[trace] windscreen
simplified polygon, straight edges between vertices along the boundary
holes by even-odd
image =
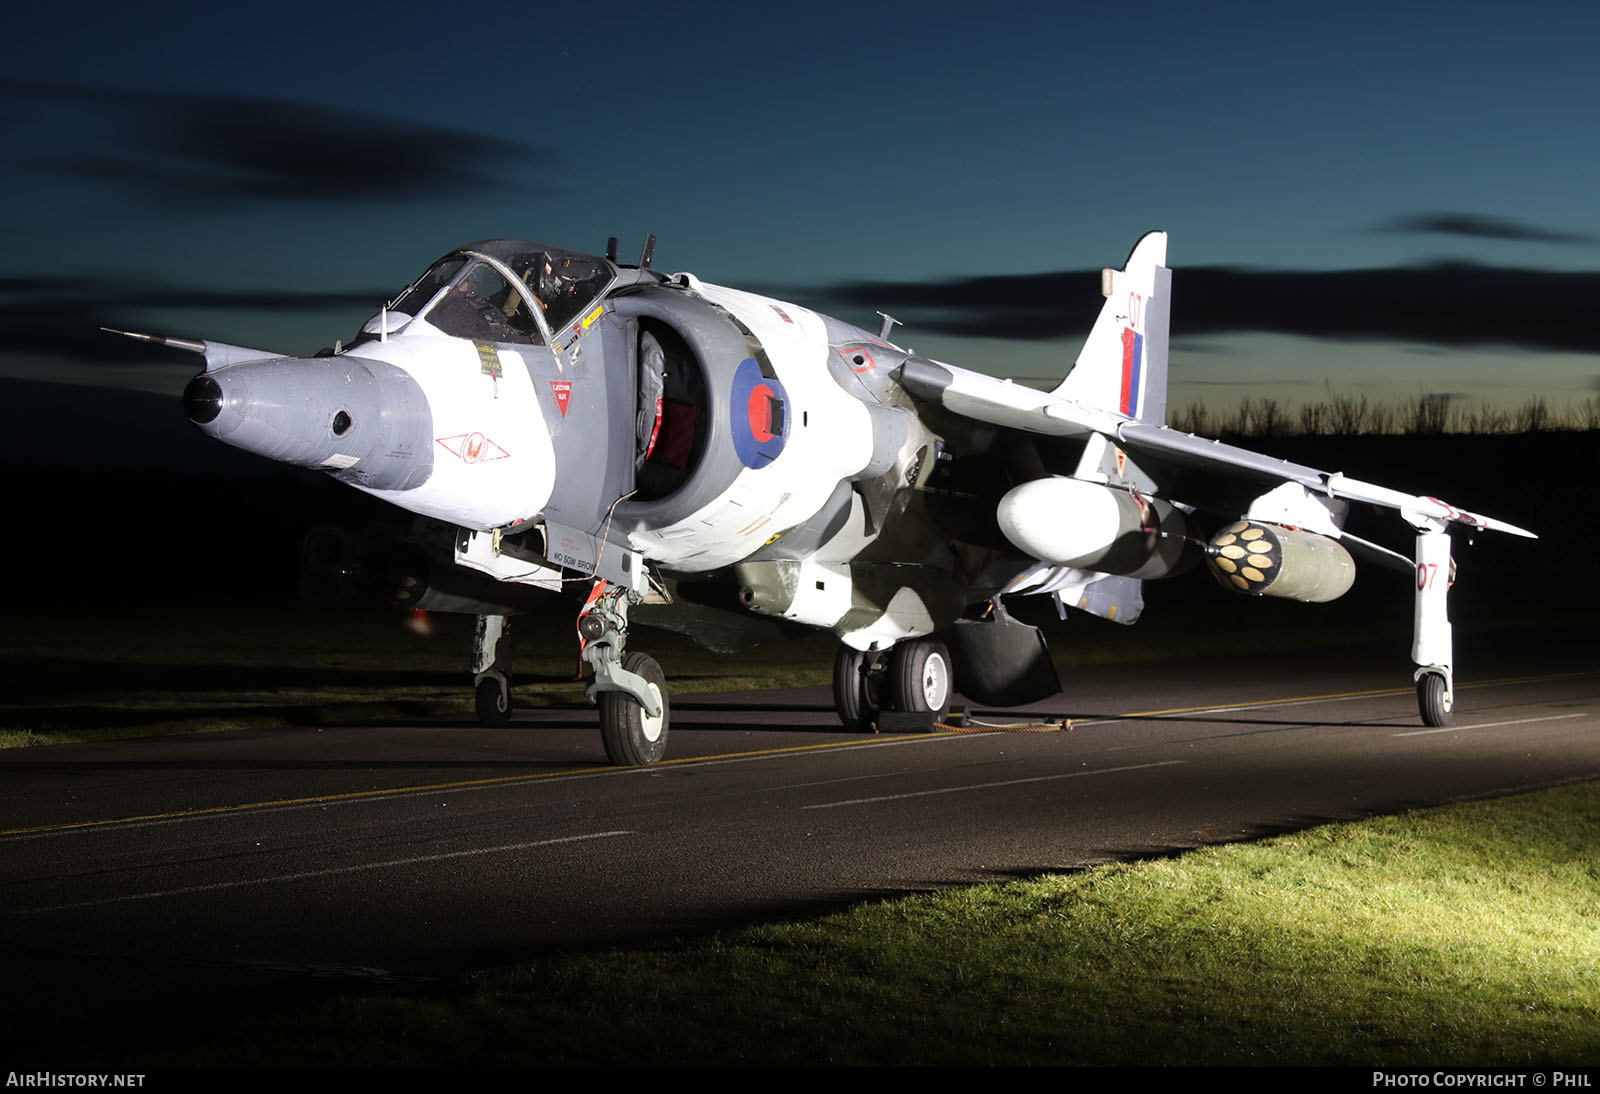
[[[428,322],[446,334],[475,340],[508,343],[537,344],[542,342],[541,333],[523,296],[492,266],[480,261],[471,264],[463,275],[430,307],[425,316]]]
[[[397,297],[389,306],[389,310],[402,313],[408,317],[414,317],[444,286],[450,282],[465,264],[466,258],[454,256],[439,260],[417,281]]]

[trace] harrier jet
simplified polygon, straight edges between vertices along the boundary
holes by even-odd
[[[1139,618],[1144,581],[1172,577],[1199,563],[1236,594],[1328,602],[1350,589],[1357,557],[1415,573],[1413,673],[1423,722],[1442,726],[1452,711],[1452,639],[1446,609],[1452,525],[1532,535],[1454,506],[1176,431],[1164,424],[1171,278],[1162,231],[1138,241],[1122,269],[1101,271],[1102,308],[1073,367],[1046,393],[918,355],[891,342],[892,320],[876,334],[793,304],[652,269],[653,237],[636,264],[619,263],[614,239],[603,257],[513,239],[473,243],[442,257],[373,316],[353,341],[306,359],[219,343],[132,335],[204,354],[205,367],[183,394],[187,417],[209,436],[277,461],[318,470],[416,515],[416,537],[434,557],[398,583],[411,606],[476,614],[475,685],[480,719],[504,725],[512,711],[506,617],[556,603],[549,595],[575,583],[588,592],[576,624],[609,759],[643,765],[664,756],[669,728],[668,683],[654,658],[628,646],[636,624],[679,630],[726,652],[809,627],[838,637],[833,696],[844,725],[864,729],[883,711],[944,713],[956,690],[988,706],[1031,702],[1060,690],[1040,632],[1008,617],[1003,598],[1028,594],[1124,624]],[[1352,504],[1392,510],[1412,532],[1395,550],[1344,531]]]

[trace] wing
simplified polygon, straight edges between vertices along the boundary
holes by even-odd
[[[913,356],[901,366],[899,381],[914,397],[975,421],[1043,436],[1080,439],[1100,437],[1148,468],[1202,473],[1234,480],[1242,487],[1258,486],[1263,496],[1288,483],[1305,492],[1306,498],[1362,503],[1397,511],[1411,526],[1437,530],[1451,523],[1531,538],[1535,534],[1509,523],[1469,512],[1434,497],[1419,496],[1168,428],[1164,423],[1171,271],[1165,267],[1166,233],[1151,232],[1140,240],[1122,271],[1102,271],[1102,291],[1107,300],[1073,369],[1054,391],[1044,392],[933,360]],[[1264,508],[1285,507],[1286,523],[1308,523],[1339,534],[1291,491],[1282,491]],[[1079,465],[1078,477],[1094,477],[1087,463]],[[1204,498],[1174,498],[1201,505]]]
[[[1039,561],[1012,581],[1008,591],[1053,594],[1059,605],[1130,623],[1141,609],[1140,580],[1180,573],[1184,561],[1172,544],[1199,545],[1189,514],[1203,508],[1225,518],[1224,526],[1203,544],[1208,566],[1224,586],[1242,594],[1325,602],[1344,594],[1355,575],[1350,552],[1415,575],[1413,658],[1421,717],[1430,726],[1448,723],[1453,700],[1453,652],[1446,600],[1452,569],[1449,524],[1536,538],[1523,528],[1453,506],[1435,497],[1417,495],[1170,429],[1164,424],[1171,275],[1165,266],[1166,234],[1152,231],[1138,242],[1123,270],[1102,270],[1104,306],[1071,372],[1053,391],[1043,392],[925,358],[908,357],[898,370],[899,382],[913,398],[952,415],[1025,434],[1083,441],[1074,471],[1018,484],[1002,498],[996,518],[1013,545]],[[1416,531],[1411,556],[1349,535],[1343,530],[1352,502],[1394,511]]]
[[[900,378],[903,386],[915,396],[959,415],[998,426],[1046,436],[1083,439],[1099,435],[1131,454],[1173,468],[1215,472],[1270,489],[1274,484],[1293,483],[1316,495],[1364,503],[1396,511],[1413,526],[1443,521],[1535,539],[1536,534],[1504,521],[1476,514],[1433,497],[1414,495],[1335,472],[1326,471],[1125,416],[944,363],[914,357],[904,364]]]

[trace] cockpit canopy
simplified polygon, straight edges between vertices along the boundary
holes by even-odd
[[[398,295],[389,306],[397,326],[417,316],[447,334],[474,340],[541,345],[583,313],[615,281],[617,270],[607,259],[526,241],[492,240],[466,246],[435,262],[424,275]]]

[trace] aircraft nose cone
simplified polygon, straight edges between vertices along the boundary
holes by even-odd
[[[202,374],[193,378],[186,387],[182,397],[185,412],[190,421],[197,425],[205,425],[214,421],[221,413],[223,405],[223,396],[221,388],[213,378],[206,374]]]
[[[186,414],[201,431],[234,446],[283,463],[326,471],[338,478],[369,489],[408,490],[428,480],[432,467],[432,420],[427,398],[412,376],[398,366],[365,358],[341,357],[312,359],[276,358],[229,364],[194,377],[182,396]]]

